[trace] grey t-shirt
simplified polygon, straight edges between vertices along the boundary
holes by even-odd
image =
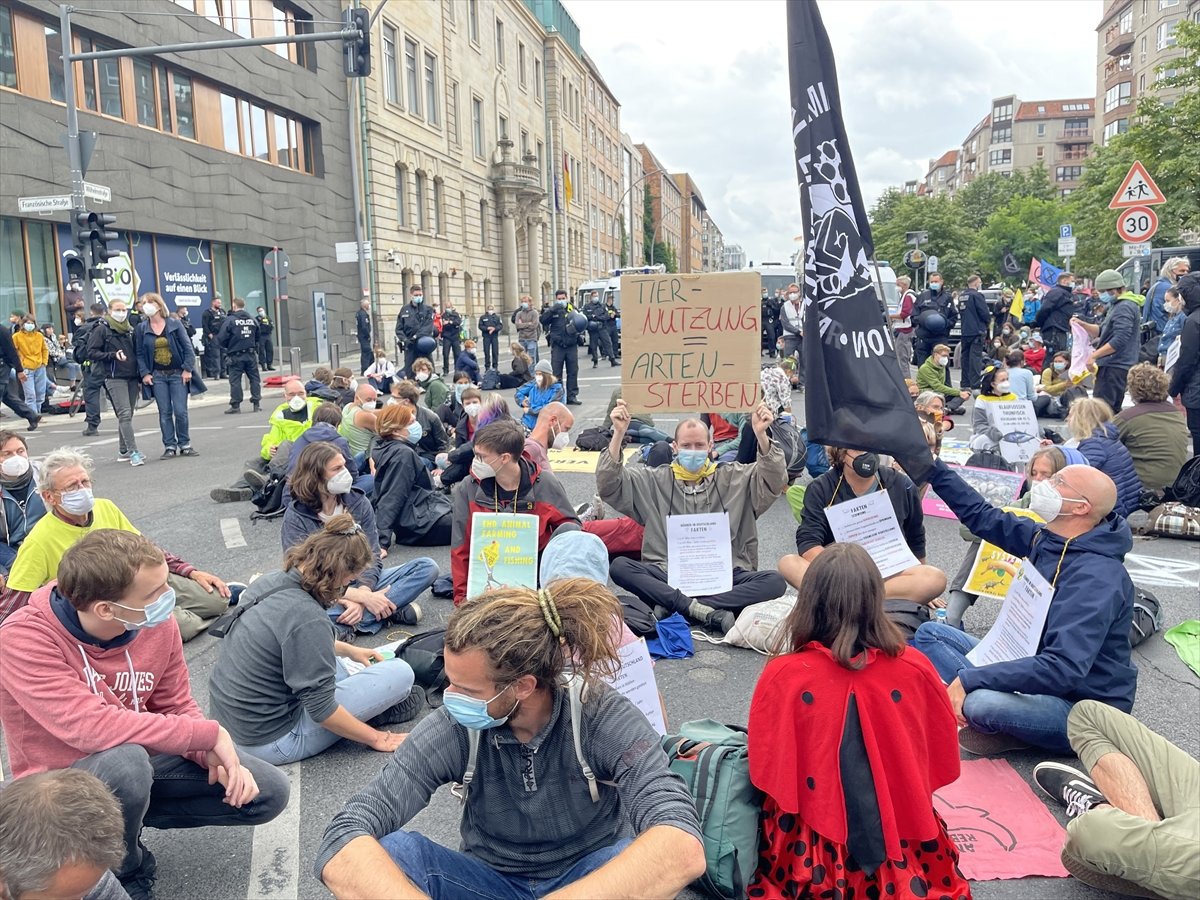
[[[272,741],[289,732],[305,711],[318,723],[329,717],[337,708],[333,626],[325,609],[301,587],[297,571],[270,573],[256,580],[243,594],[240,603],[254,605],[241,615],[221,642],[219,656],[210,678],[210,712],[229,732],[237,744],[255,747]],[[283,588],[260,600],[256,600],[275,588]]]
[[[592,689],[582,710],[582,749],[598,780],[616,785],[599,784],[600,801],[593,803],[573,745],[567,692],[557,689],[550,723],[526,745],[519,742],[507,725],[482,732],[476,769],[460,822],[461,850],[499,871],[516,876],[542,879],[560,876],[582,857],[633,833],[640,834],[657,825],[672,825],[701,839],[696,810],[683,780],[670,770],[660,739],[643,715],[626,697],[602,684]],[[352,797],[326,830],[314,867],[318,879],[327,862],[352,839],[365,835],[381,838],[400,829],[426,806],[437,787],[462,780],[468,757],[468,732],[442,708],[421,720],[378,776],[362,791]]]

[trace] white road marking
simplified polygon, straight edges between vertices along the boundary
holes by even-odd
[[[247,545],[242,532],[239,520],[235,518],[222,518],[220,521],[220,526],[224,542],[227,549],[246,547]]]
[[[251,863],[247,895],[248,900],[259,900],[263,898],[294,898],[299,896],[298,884],[300,867],[299,847],[301,799],[301,762],[278,767],[288,776],[290,784],[290,799],[283,812],[270,822],[256,826],[253,833]]]
[[[1131,578],[1136,584],[1166,587],[1195,588],[1200,580],[1200,563],[1140,554],[1128,554],[1125,558],[1125,566]]]

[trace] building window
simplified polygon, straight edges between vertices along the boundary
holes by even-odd
[[[408,111],[414,115],[420,116],[421,112],[420,97],[420,86],[418,68],[418,50],[416,42],[406,37],[404,44],[404,73],[407,89],[407,95]]]
[[[1056,182],[1074,181],[1078,180],[1082,174],[1082,166],[1074,165],[1076,166],[1061,166],[1056,168],[1056,174],[1055,178]]]
[[[61,44],[59,33],[55,28],[45,27],[44,29],[51,98],[61,102],[65,101],[65,83]]]
[[[11,88],[17,88],[17,75],[11,11],[5,7],[0,7],[0,86]]]
[[[481,249],[488,250],[488,201],[480,199],[479,204],[480,236],[480,243]]]
[[[534,58],[533,75],[535,96],[540,103],[543,90],[542,67],[541,60]]]
[[[237,100],[233,97],[222,93],[220,101],[222,119],[224,148],[227,152],[236,153],[241,153],[241,143],[239,133],[237,106]]]
[[[1132,10],[1132,5],[1121,14],[1119,21],[1119,34],[1127,34],[1133,32],[1132,19],[1133,15]]]
[[[427,226],[426,215],[426,175],[419,170],[415,174],[415,214],[416,228],[418,232],[422,232],[426,230]]]
[[[433,181],[433,229],[435,233],[439,234],[443,233],[443,180],[436,177]]]
[[[1131,82],[1122,82],[1108,89],[1105,94],[1104,111],[1108,112],[1120,106],[1130,102],[1131,86]]]
[[[497,18],[495,21],[495,44],[496,62],[498,66],[504,67],[505,61],[504,28],[503,21]]]
[[[539,184],[542,184],[543,170],[542,166],[544,145],[541,140],[536,140],[536,156],[538,171]]]
[[[1000,127],[993,127],[991,141],[993,143],[1003,143],[1012,141],[1012,125],[1008,125]]]
[[[396,169],[396,223],[398,227],[403,228],[408,226],[409,222],[407,195],[407,187],[408,181],[407,168],[400,164]]]
[[[250,129],[252,140],[252,148],[246,147],[247,155],[253,155],[255,159],[270,160],[267,134],[266,117],[266,112],[262,107],[242,101],[244,109],[249,109]]]
[[[1158,0],[1158,9],[1161,10],[1177,6],[1179,5],[1180,0]]]
[[[135,98],[135,102],[138,124],[155,128],[159,127],[158,106],[156,99],[156,83],[153,64],[141,58],[134,58],[133,63]]]
[[[1080,137],[1085,138],[1089,135],[1090,127],[1090,120],[1086,118],[1067,118],[1064,123],[1064,137]]]
[[[1129,120],[1125,117],[1105,125],[1103,132],[1103,141],[1106,145],[1110,138],[1118,134],[1122,134],[1127,132],[1129,128]]]
[[[467,0],[468,8],[468,22],[469,38],[471,42],[477,45],[479,44],[479,19],[478,0]]]
[[[1046,123],[1038,123],[1036,126],[1036,136],[1041,137],[1045,136],[1046,132]]]
[[[399,103],[399,74],[396,55],[397,32],[395,28],[385,23],[382,29],[383,60],[384,66],[383,76],[385,100],[390,103]]]
[[[507,117],[503,115],[498,115],[498,139],[505,140],[508,138],[508,121]]]
[[[309,153],[311,148],[305,138],[303,123],[240,98],[222,94],[220,98],[222,121],[223,147],[226,151],[306,172],[313,172],[313,161]],[[176,85],[177,120],[180,132],[184,134],[184,120],[179,112],[179,81]],[[187,85],[187,131],[192,131],[191,119],[190,81]],[[268,132],[268,115],[274,117]],[[274,156],[272,156],[272,138],[274,142]]]
[[[1037,146],[1035,152],[1035,158],[1038,160],[1043,160],[1045,156],[1045,146]]]
[[[994,150],[989,153],[989,166],[1009,165],[1012,161],[1012,153],[1011,149],[1005,149],[1001,150]]]
[[[428,123],[435,126],[439,124],[439,105],[437,85],[437,59],[432,53],[424,52],[424,67],[426,114]]]
[[[529,136],[528,131],[524,128],[520,128],[520,156],[523,162],[525,156],[529,154]]]
[[[1091,110],[1091,104],[1086,102],[1081,103],[1075,103],[1065,104],[1061,107],[1063,112],[1086,112]],[[1122,65],[1122,68],[1128,68],[1128,65]],[[1128,61],[1128,56],[1122,58]]]
[[[1163,50],[1176,45],[1175,28],[1179,21],[1179,18],[1174,18],[1160,23],[1157,29],[1157,40],[1156,45],[1158,50]]]
[[[172,73],[172,80],[174,88],[174,102],[176,131],[179,136],[191,139],[196,138],[193,105],[193,91],[190,77],[177,73]],[[296,168],[302,167],[298,159]]]
[[[995,105],[993,109],[993,122],[999,122],[1011,120],[1013,113],[1013,105],[1010,101],[1006,103]]]
[[[483,106],[482,101],[477,97],[472,97],[471,105],[472,115],[472,128],[473,150],[475,157],[484,158]]]
[[[461,140],[460,135],[459,119],[460,115],[459,98],[459,86],[458,82],[451,82],[450,89],[450,107],[449,114],[452,118],[452,125],[451,136],[455,145],[459,145]]]
[[[527,88],[526,60],[526,48],[523,42],[518,41],[517,49],[518,51],[518,72],[519,86],[523,89]]]

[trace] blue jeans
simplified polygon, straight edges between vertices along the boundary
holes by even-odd
[[[352,675],[347,672],[340,657],[336,662],[336,680],[335,698],[337,703],[361,721],[368,721],[402,700],[411,692],[415,678],[411,667],[402,660],[393,659],[373,664]],[[267,744],[244,747],[245,752],[274,765],[281,765],[305,759],[320,753],[342,738],[313,720],[306,712],[302,712],[301,717],[289,732]]]
[[[522,345],[535,364],[539,361],[539,354],[538,341],[536,340],[525,340],[519,341]]]
[[[1067,735],[1067,718],[1074,704],[1060,697],[1048,695],[1035,695],[979,689],[968,693],[963,706],[963,716],[971,727],[980,732],[1009,734],[1029,744],[1065,755],[1073,754]],[[943,680],[949,684],[965,669],[976,668],[965,656],[980,640],[952,627],[927,621],[919,627],[913,641],[914,646],[928,657]]]
[[[669,441],[673,439],[670,435],[644,423],[631,419],[627,432],[634,443],[645,444],[653,444],[662,441]]]
[[[382,838],[380,844],[414,885],[435,900],[534,900],[580,880],[612,860],[633,841],[626,839],[582,857],[567,871],[558,877],[546,879],[529,878],[501,873],[470,855],[451,850],[413,832],[397,831]]]
[[[374,590],[385,592],[398,611],[411,603],[434,583],[440,573],[435,561],[426,557],[420,557],[400,566],[384,568]],[[375,634],[383,627],[383,623],[368,611],[364,611],[363,617],[355,627],[357,631],[367,634]],[[335,604],[328,609],[329,618],[336,620],[344,611],[344,607],[339,604]]]
[[[190,446],[188,411],[188,388],[179,372],[167,375],[157,370],[153,375],[152,391],[158,409],[160,430],[164,448],[181,448]]]
[[[45,400],[48,382],[46,367],[42,366],[37,368],[25,370],[27,378],[23,385],[25,403],[35,412],[40,411]]]

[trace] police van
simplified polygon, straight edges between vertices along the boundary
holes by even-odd
[[[582,310],[593,292],[598,293],[602,303],[606,303],[612,297],[614,307],[619,311],[616,322],[618,335],[620,334],[621,320],[619,313],[621,308],[620,281],[622,275],[659,275],[667,273],[665,265],[657,264],[613,269],[606,278],[584,282],[578,289],[574,304],[576,310]]]

